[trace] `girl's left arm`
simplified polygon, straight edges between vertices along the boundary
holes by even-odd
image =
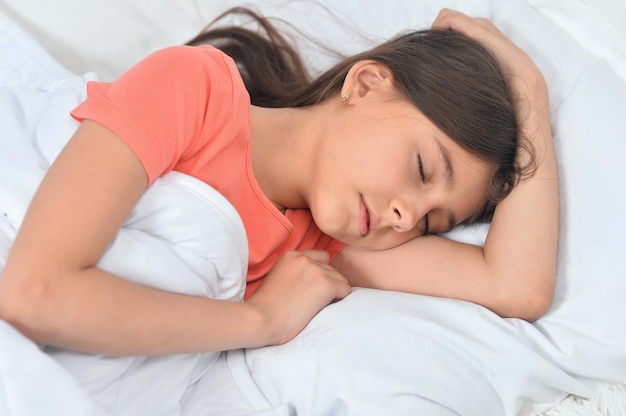
[[[511,42],[487,19],[473,19],[455,11],[442,10],[433,27],[458,31],[480,42],[494,54],[508,77],[514,92],[522,99],[520,109],[522,134],[535,146],[536,170],[532,177],[523,181],[497,206],[484,247],[459,243],[437,236],[420,237],[393,249],[381,251],[365,251],[347,247],[334,259],[333,265],[348,278],[353,286],[370,287],[466,300],[482,305],[502,316],[534,320],[546,313],[552,302],[555,280],[558,232],[558,179],[550,125],[547,85],[539,70],[525,53]]]

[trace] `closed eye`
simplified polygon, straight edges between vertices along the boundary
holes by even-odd
[[[418,168],[422,183],[425,183],[426,181],[423,164],[422,160],[421,155],[418,155]],[[423,234],[424,236],[429,234],[429,221],[427,213],[424,217],[424,227]]]
[[[420,176],[423,183],[425,183],[425,177],[423,164],[422,160],[421,155],[418,155],[418,167]]]

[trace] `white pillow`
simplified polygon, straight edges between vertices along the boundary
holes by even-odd
[[[609,61],[586,49],[551,19],[521,0],[501,2],[476,1],[468,5],[460,2],[431,0],[417,3],[390,2],[382,10],[368,4],[349,2],[337,7],[354,17],[361,27],[382,27],[390,32],[397,28],[422,27],[433,20],[441,6],[454,7],[493,19],[500,28],[534,57],[549,83],[553,127],[560,175],[561,223],[556,297],[551,312],[534,324],[514,319],[500,319],[478,306],[456,301],[384,292],[358,291],[343,301],[324,310],[296,340],[286,346],[246,351],[245,358],[256,383],[272,404],[287,403],[301,414],[382,414],[394,408],[393,414],[515,414],[533,409],[530,403],[552,403],[567,393],[588,394],[602,382],[626,383],[626,278],[626,264],[621,241],[625,230],[622,210],[626,203],[626,175],[621,167],[626,153],[626,82],[619,77]],[[619,53],[611,58],[622,62]],[[472,238],[474,229],[464,231]],[[592,34],[595,26],[584,27]],[[284,7],[283,17],[290,12]]]

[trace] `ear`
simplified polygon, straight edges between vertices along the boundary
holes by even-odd
[[[391,71],[384,65],[378,62],[370,60],[359,61],[352,66],[345,78],[342,90],[342,96],[348,94],[350,98],[349,101],[350,104],[355,104],[361,99],[372,93],[390,93],[393,89],[393,85]]]

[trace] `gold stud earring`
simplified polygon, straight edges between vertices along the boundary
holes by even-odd
[[[342,104],[346,104],[349,100],[352,94],[352,90],[349,91],[341,97],[341,102]]]

